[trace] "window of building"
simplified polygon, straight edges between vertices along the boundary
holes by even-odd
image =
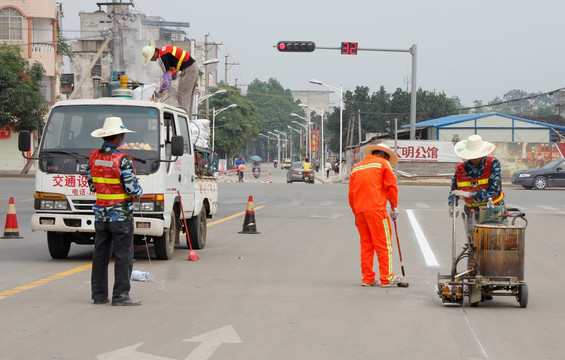
[[[0,40],[9,41],[22,41],[22,33],[23,17],[21,13],[17,10],[11,7],[7,7],[0,10]]]

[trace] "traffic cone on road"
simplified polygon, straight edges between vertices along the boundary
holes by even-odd
[[[256,227],[253,200],[252,196],[249,196],[248,201],[247,207],[244,220],[243,227],[242,231],[238,233],[243,234],[259,234]]]
[[[272,183],[272,177],[270,172],[269,171],[267,179],[267,183]]]
[[[13,197],[10,197],[9,202],[8,211],[6,219],[5,229],[4,234],[1,238],[10,238],[17,239],[22,238],[19,233],[16,212],[15,205]]]

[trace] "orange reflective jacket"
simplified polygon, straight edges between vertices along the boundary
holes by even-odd
[[[480,177],[471,179],[467,175],[464,167],[464,163],[459,163],[456,167],[456,175],[457,189],[470,192],[478,191],[487,189],[489,186],[489,180],[492,170],[492,163],[494,158],[487,156],[485,160],[484,169]],[[464,198],[467,207],[477,207],[486,205],[486,202],[475,202],[473,198]],[[493,203],[496,205],[500,203],[504,198],[504,194],[501,189],[500,194],[493,199]]]
[[[349,203],[355,215],[356,214],[365,211],[386,210],[388,200],[392,208],[398,206],[398,189],[395,175],[388,161],[383,158],[373,155],[367,155],[364,160],[354,167],[351,171],[349,182]]]
[[[191,55],[187,52],[182,49],[175,46],[169,45],[159,49],[159,58],[165,54],[170,54],[175,57],[178,61],[175,68],[169,69],[173,74],[181,69],[182,64],[189,61]]]
[[[120,173],[120,164],[121,160],[126,154],[119,152],[112,154],[103,154],[98,150],[93,150],[90,155],[89,164],[91,171],[92,180],[96,189],[96,205],[105,207],[115,205],[125,201],[132,196],[127,195],[121,182]]]

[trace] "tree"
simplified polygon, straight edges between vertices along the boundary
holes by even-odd
[[[40,63],[35,62],[30,66],[27,61],[21,56],[21,50],[19,46],[9,45],[4,44],[0,46],[0,127],[10,126],[14,131],[27,130],[34,131],[40,129],[44,122],[44,117],[48,110],[49,105],[42,95],[40,84],[45,71]]]
[[[226,87],[227,94],[210,98],[211,107],[217,110],[224,108],[232,104],[238,104],[237,108],[227,110],[221,113],[216,116],[214,129],[215,133],[214,150],[226,158],[232,158],[244,150],[251,140],[259,137],[259,121],[254,104],[249,100],[241,96],[239,88],[233,87]],[[213,92],[218,89],[210,89]]]

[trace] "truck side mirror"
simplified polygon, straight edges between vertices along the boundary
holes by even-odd
[[[19,132],[18,143],[18,147],[19,151],[23,152],[27,152],[29,151],[31,146],[30,141],[30,132],[26,130],[22,130],[24,131]]]
[[[171,141],[171,152],[172,156],[182,156],[184,153],[184,141],[183,136],[177,135],[176,136],[172,136]]]

